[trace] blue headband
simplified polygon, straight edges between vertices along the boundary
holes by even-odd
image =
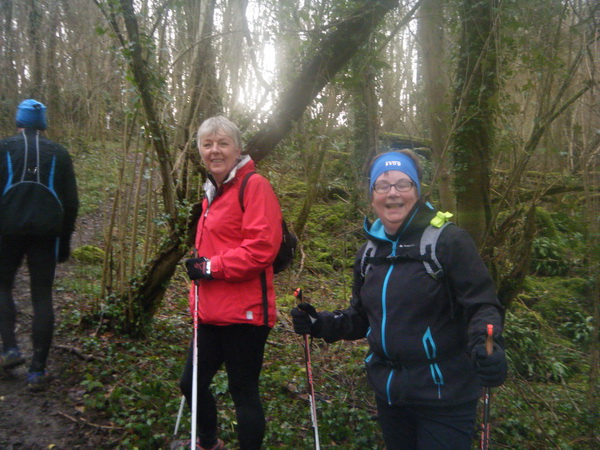
[[[382,153],[373,163],[370,174],[370,191],[372,192],[374,183],[382,173],[393,170],[405,173],[415,184],[417,188],[418,194],[420,197],[420,185],[418,177],[418,172],[415,164],[411,158],[404,154],[396,152]]]

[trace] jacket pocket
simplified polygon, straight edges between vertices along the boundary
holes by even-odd
[[[410,379],[409,370],[405,367],[381,357],[371,352],[365,360],[368,381],[377,396],[382,400],[391,405],[399,405],[404,403],[407,397],[410,384]]]

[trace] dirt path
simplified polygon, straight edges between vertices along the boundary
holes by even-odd
[[[107,425],[103,425],[99,419],[88,416],[83,407],[82,369],[86,362],[75,354],[65,350],[73,345],[66,337],[59,334],[56,326],[53,343],[48,360],[48,371],[53,378],[48,386],[42,391],[32,392],[25,382],[25,378],[32,351],[30,338],[32,309],[29,292],[29,278],[26,268],[21,267],[18,275],[13,293],[17,307],[17,338],[21,349],[27,360],[26,364],[8,372],[0,371],[0,450],[23,449],[88,449],[109,448],[104,443],[110,430]],[[61,321],[66,302],[64,300],[65,293],[59,293],[54,291],[54,308],[57,326]],[[57,267],[56,280],[68,277],[74,263],[68,262]],[[90,230],[85,229],[73,239],[77,246],[88,240],[86,235],[90,235]]]

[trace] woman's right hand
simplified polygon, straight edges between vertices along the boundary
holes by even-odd
[[[203,257],[193,258],[187,259],[185,263],[187,272],[190,279],[193,281],[200,279],[212,279],[211,270],[210,259]]]
[[[320,319],[316,310],[310,303],[300,303],[297,307],[293,308],[291,312],[294,331],[299,334],[310,334],[312,326],[318,324]]]

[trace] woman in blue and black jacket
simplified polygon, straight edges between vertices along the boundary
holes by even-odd
[[[350,307],[342,311],[318,312],[310,304],[302,304],[292,310],[295,332],[322,338],[329,342],[367,338],[370,348],[366,361],[367,376],[376,396],[379,420],[387,449],[470,449],[474,435],[477,403],[482,387],[498,386],[504,382],[507,369],[502,337],[503,310],[497,298],[492,280],[473,241],[466,231],[452,224],[442,227],[448,216],[437,211],[428,203],[422,201],[420,189],[421,170],[416,156],[410,150],[383,153],[375,158],[370,169],[371,204],[378,218],[373,224],[365,220],[365,231],[369,241],[358,252],[354,267],[354,285]],[[495,345],[493,353],[488,356],[485,346],[488,324],[493,325]],[[428,227],[439,228],[437,242],[423,244],[422,237]]]

